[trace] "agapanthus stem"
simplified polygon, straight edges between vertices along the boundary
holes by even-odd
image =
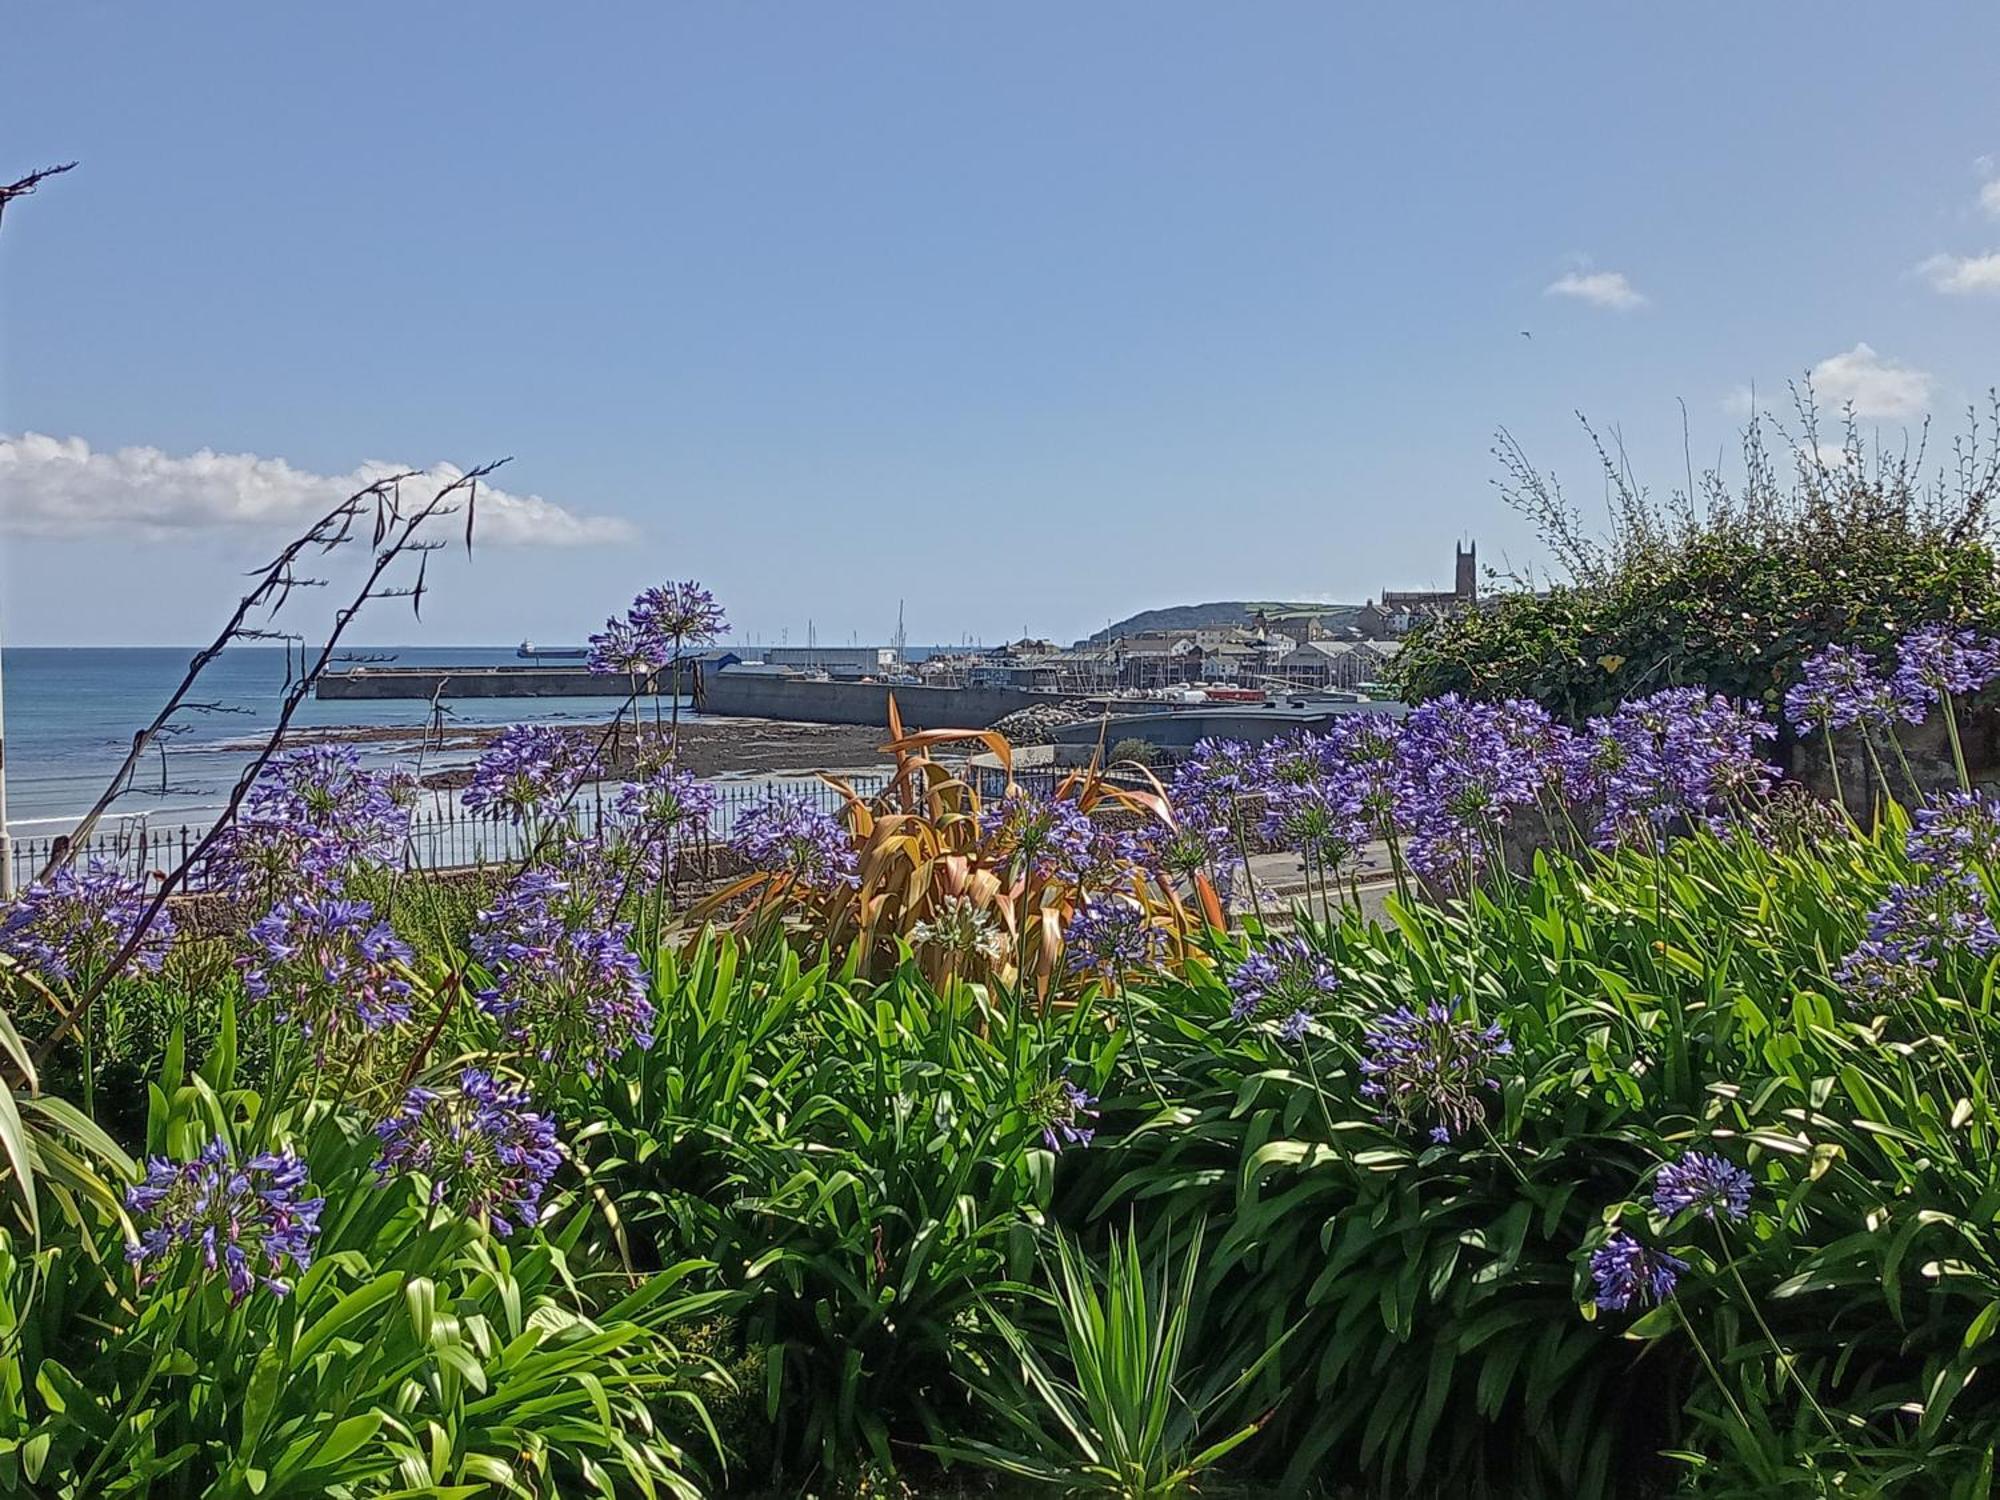
[[[1948,735],[1961,792],[1971,793],[1971,784],[1956,716],[1953,695],[1949,692],[1941,692],[1941,697]]]
[[[1829,761],[1829,766],[1835,801],[1843,817],[1853,826],[1854,820],[1853,814],[1847,803],[1842,786],[1835,743],[1830,722],[1825,722],[1822,727]]]
[[[1753,1430],[1753,1426],[1700,1339],[1678,1298],[1673,1296],[1671,1303],[1684,1331],[1716,1388],[1722,1394],[1746,1435]]]
[[[1752,1296],[1740,1272],[1721,1225],[1718,1221],[1714,1226],[1717,1241],[1725,1264],[1747,1308],[1772,1350],[1780,1366],[1796,1386],[1836,1444],[1841,1448],[1844,1454],[1848,1453],[1847,1444],[1814,1393],[1798,1372],[1793,1358],[1783,1347],[1766,1321],[1757,1300]]]

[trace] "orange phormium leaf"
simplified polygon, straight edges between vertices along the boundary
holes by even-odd
[[[900,755],[906,751],[927,750],[930,746],[976,740],[984,744],[1001,762],[1011,786],[1013,778],[1013,756],[1011,744],[1005,736],[994,730],[937,729],[919,731],[908,735],[896,733],[897,726],[892,723],[892,740],[879,748]]]
[[[1211,927],[1219,931],[1226,930],[1228,925],[1225,913],[1211,881],[1205,872],[1197,872],[1195,876],[1195,886],[1205,919]]]
[[[1170,802],[1164,795],[1104,785],[1093,801],[1112,801],[1133,811],[1147,814],[1170,829],[1175,826]]]

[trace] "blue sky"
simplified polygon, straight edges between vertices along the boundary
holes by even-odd
[[[1991,91],[2000,9],[1981,7],[1259,4],[668,6],[187,4],[29,4],[10,11],[0,179],[72,156],[83,165],[9,211],[0,240],[0,622],[15,643],[189,641],[205,635],[287,521],[369,460],[424,465],[515,455],[504,485],[518,499],[472,562],[440,558],[422,631],[385,609],[359,639],[574,640],[648,581],[701,577],[755,637],[886,638],[905,599],[912,640],[1082,633],[1135,608],[1214,597],[1356,598],[1449,581],[1452,542],[1474,535],[1486,560],[1532,561],[1533,542],[1495,494],[1492,436],[1504,424],[1585,503],[1599,494],[1574,411],[1621,430],[1641,476],[1665,488],[1681,474],[1679,397],[1702,457],[1734,444],[1743,386],[1771,392],[1810,367],[1892,439],[1928,408],[1949,428],[2000,372],[2000,119]]]

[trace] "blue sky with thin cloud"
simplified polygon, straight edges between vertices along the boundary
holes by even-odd
[[[2000,377],[2000,120],[1991,103],[2000,10],[1941,6],[1266,5],[282,6],[30,4],[10,12],[0,179],[75,156],[81,167],[10,210],[0,240],[0,618],[10,642],[183,642],[204,636],[283,529],[380,464],[446,466],[512,453],[475,558],[439,556],[423,630],[387,614],[367,627],[373,640],[573,640],[650,580],[701,577],[757,637],[886,638],[904,599],[912,640],[1083,633],[1136,608],[1216,596],[1337,599],[1449,581],[1452,541],[1476,535],[1487,560],[1534,561],[1532,541],[1494,494],[1493,432],[1503,424],[1587,506],[1599,495],[1576,410],[1619,432],[1642,480],[1679,482],[1683,400],[1699,462],[1732,449],[1746,410],[1804,372],[1893,443],[1933,412],[1946,429]]]

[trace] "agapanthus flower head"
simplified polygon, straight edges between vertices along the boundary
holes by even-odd
[[[688,645],[707,645],[730,631],[724,611],[710,592],[691,579],[647,589],[637,596],[628,612],[628,622],[643,637],[651,640],[662,661],[672,661]]]
[[[1004,965],[1009,956],[1008,937],[991,912],[971,896],[955,893],[935,902],[930,915],[910,928],[910,944],[918,952],[940,955],[962,970],[968,964]]]
[[[1089,1144],[1094,1137],[1097,1098],[1064,1075],[1036,1092],[1029,1104],[1029,1112],[1032,1120],[1041,1126],[1045,1144],[1051,1151],[1060,1151],[1068,1146]]]
[[[1145,860],[1146,848],[1141,836],[1133,830],[1116,826],[1086,814],[1082,816],[1079,839],[1061,841],[1053,861],[1053,872],[1079,892],[1101,892],[1130,889]]]
[[[1268,742],[1256,759],[1256,782],[1262,792],[1262,812],[1258,825],[1261,838],[1273,847],[1289,850],[1322,867],[1336,867],[1351,858],[1368,838],[1360,792],[1339,754],[1340,742],[1333,737],[1301,731]]]
[[[367,771],[353,747],[315,744],[283,753],[270,760],[249,790],[235,819],[207,860],[212,881],[245,892],[282,893],[337,885],[356,868],[388,863],[402,853],[415,800],[413,778],[403,771]]]
[[[546,819],[557,814],[595,767],[592,747],[576,732],[540,725],[515,725],[502,730],[479,757],[461,799],[468,812],[505,817],[518,824]]]
[[[1623,1231],[1614,1233],[1590,1258],[1590,1271],[1596,1286],[1596,1306],[1606,1311],[1624,1311],[1636,1304],[1641,1306],[1662,1304],[1675,1293],[1680,1275],[1688,1269],[1686,1262],[1662,1250],[1646,1247]]]
[[[1900,702],[1890,683],[1878,673],[1871,659],[1850,647],[1832,643],[1806,659],[1801,669],[1801,679],[1784,696],[1786,718],[1800,734],[1817,734],[1842,730],[1855,725],[1887,726],[1899,717],[1909,719],[1910,704]],[[1924,714],[1917,712],[1916,721],[1920,722]]]
[[[1448,694],[1421,704],[1403,720],[1396,768],[1397,821],[1407,834],[1406,854],[1412,867],[1426,878],[1444,885],[1462,881],[1515,810],[1533,805],[1560,786],[1566,747],[1563,735],[1538,706],[1522,702],[1482,705]]]
[[[407,976],[413,953],[386,921],[377,920],[372,903],[331,893],[283,897],[249,932],[250,951],[244,959],[245,990],[251,999],[271,1006],[277,1019],[292,1025],[324,1047],[340,1036],[375,1032],[410,1020],[412,987]]]
[[[556,1074],[579,1071],[592,1076],[632,1045],[651,1046],[655,1016],[645,971],[631,946],[630,924],[615,920],[616,898],[601,872],[577,856],[563,869],[533,868],[518,874],[489,909],[480,913],[470,940],[473,954],[494,978],[476,997],[481,1009],[498,1020],[510,1041],[527,1048]]]
[[[634,852],[640,868],[654,881],[667,877],[687,850],[699,846],[707,836],[718,799],[715,787],[669,764],[654,769],[642,779],[624,786],[613,806],[622,829],[627,848]]]
[[[1738,1221],[1746,1217],[1754,1185],[1752,1175],[1720,1155],[1691,1150],[1677,1161],[1663,1165],[1655,1180],[1653,1200],[1657,1212],[1669,1217],[1696,1208],[1703,1217],[1712,1221],[1720,1217]]]
[[[1227,981],[1233,997],[1230,1015],[1239,1022],[1251,1021],[1289,1023],[1299,1012],[1311,1014],[1326,1004],[1340,984],[1331,961],[1304,937],[1282,937],[1251,950]]]
[[[857,874],[854,841],[848,829],[836,818],[802,795],[775,794],[746,810],[737,819],[731,834],[731,845],[744,860],[756,868],[789,875],[811,885],[853,884]]]
[[[1094,821],[1069,798],[1050,797],[1018,787],[997,804],[987,803],[980,814],[989,856],[1020,874],[1041,875],[1063,874],[1072,879],[1100,862],[1101,849]]]
[[[25,890],[0,917],[0,951],[11,955],[52,987],[76,990],[92,985],[137,931],[148,903],[143,885],[107,863],[93,861],[80,871],[67,863]],[[159,970],[172,946],[175,927],[164,906],[150,925],[130,961],[133,968],[150,972]]]
[[[1921,722],[1931,706],[1947,696],[1963,696],[1978,691],[2000,675],[2000,643],[1967,629],[1954,630],[1943,625],[1929,625],[1909,632],[1896,644],[1897,666],[1891,680],[1891,690],[1911,722]]]
[[[1450,1006],[1434,1002],[1419,1009],[1403,1005],[1379,1017],[1363,1039],[1361,1095],[1379,1103],[1385,1121],[1411,1126],[1428,1121],[1431,1140],[1443,1144],[1482,1122],[1486,1116],[1482,1095],[1498,1091],[1497,1060],[1512,1053],[1511,1045],[1501,1028],[1458,1016]]]
[[[145,1180],[127,1189],[126,1202],[139,1226],[139,1239],[127,1246],[127,1258],[140,1268],[142,1283],[156,1279],[176,1255],[192,1248],[206,1272],[225,1274],[232,1302],[240,1302],[260,1285],[280,1297],[292,1290],[284,1273],[302,1274],[310,1265],[324,1199],[299,1196],[307,1180],[307,1166],[290,1150],[256,1155],[239,1164],[227,1144],[218,1138],[188,1163],[157,1156],[148,1160]]]
[[[1197,876],[1208,875],[1212,881],[1220,879],[1230,864],[1234,853],[1227,831],[1211,824],[1150,822],[1140,831],[1134,853],[1139,862],[1167,879],[1192,883]]]
[[[502,1237],[540,1221],[542,1196],[562,1159],[553,1120],[533,1110],[526,1089],[470,1067],[461,1073],[456,1089],[444,1092],[413,1086],[396,1113],[376,1126],[382,1149],[374,1168],[380,1178],[413,1173],[426,1179],[431,1207],[444,1205],[487,1224]]]
[[[1111,896],[1080,905],[1065,926],[1063,935],[1065,967],[1071,974],[1093,974],[1113,979],[1157,962],[1164,935],[1149,922],[1144,911],[1133,901]]]
[[[592,673],[633,677],[647,677],[663,667],[667,659],[663,643],[628,620],[614,618],[607,620],[603,630],[591,635],[588,640],[587,667]]]
[[[2000,950],[2000,934],[1991,917],[1985,884],[1976,869],[1943,867],[1919,882],[1894,884],[1869,916],[1867,937],[1849,954],[1836,974],[1836,980],[1875,999],[1889,998],[1899,988],[1912,987],[1956,953],[1983,960]]]
[[[1931,806],[1916,810],[1906,844],[1908,856],[1915,863],[1941,870],[2000,867],[2000,800],[1972,792],[1954,790],[1937,798]]]
[[[1206,738],[1197,741],[1177,770],[1169,792],[1170,802],[1179,821],[1215,829],[1231,837],[1255,821],[1257,802],[1263,790],[1258,756],[1253,748],[1244,741]]]
[[[1397,720],[1382,712],[1346,714],[1334,720],[1325,738],[1326,756],[1345,803],[1353,807],[1372,836],[1386,838],[1395,831],[1397,811],[1398,759],[1401,731]]]
[[[1697,688],[1671,688],[1622,704],[1612,716],[1591,720],[1586,737],[1571,751],[1570,789],[1599,800],[1604,811],[1597,830],[1598,841],[1608,845],[1639,835],[1656,838],[1684,825],[1700,823],[1719,829],[1725,826],[1727,810],[1759,801],[1768,790],[1774,774],[1756,747],[1776,734],[1774,728],[1750,710]]]

